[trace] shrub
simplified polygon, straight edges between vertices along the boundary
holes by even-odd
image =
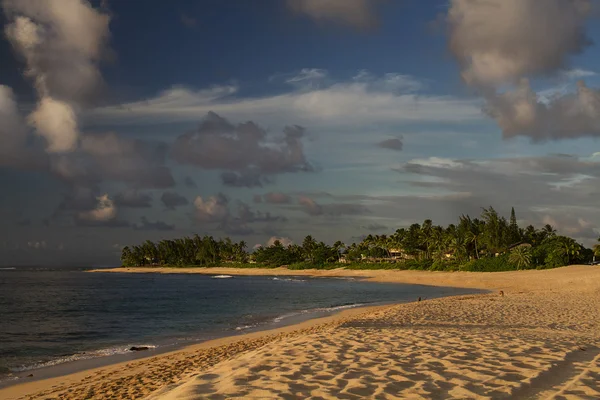
[[[461,271],[482,272],[495,272],[517,270],[516,266],[510,263],[508,259],[508,255],[507,254],[497,257],[489,257],[472,260],[461,266],[460,269]]]

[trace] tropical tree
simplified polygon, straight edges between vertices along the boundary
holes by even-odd
[[[509,257],[509,262],[514,265],[519,269],[523,269],[529,267],[531,264],[531,252],[529,248],[525,246],[518,246],[511,250]]]

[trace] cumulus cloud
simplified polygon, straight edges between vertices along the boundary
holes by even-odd
[[[576,138],[587,136],[600,136],[600,91],[587,87],[583,81],[578,81],[578,88],[576,93],[555,96],[542,103],[539,98],[531,88],[527,80],[523,79],[515,90],[493,96],[488,99],[486,110],[489,115],[495,118],[498,124],[502,129],[504,137],[508,138],[521,135],[530,137],[534,141],[541,141],[552,139]]]
[[[229,201],[225,195],[221,194],[217,194],[217,195],[209,197],[205,199],[200,196],[197,196],[193,203],[197,219],[201,221],[223,221],[229,214],[228,205]]]
[[[255,186],[260,183],[260,179],[251,174],[270,175],[288,172],[307,171],[313,170],[305,156],[302,140],[304,129],[298,126],[290,126],[285,128],[283,134],[275,137],[269,137],[266,131],[253,122],[234,125],[214,112],[209,112],[196,131],[187,133],[177,138],[172,148],[171,157],[182,164],[194,165],[206,169],[219,169],[237,173],[234,175],[225,175],[224,182],[234,186]]]
[[[568,63],[568,57],[583,51],[590,43],[585,31],[586,20],[591,11],[591,2],[587,0],[550,0],[542,2],[534,0],[452,0],[448,14],[448,20],[450,32],[450,49],[461,65],[463,79],[470,85],[495,87],[508,83],[516,83],[520,78],[533,75],[553,73],[565,67]]]
[[[585,25],[592,12],[592,2],[588,0],[550,0],[542,2],[535,0],[452,0],[447,16],[450,49],[460,65],[463,79],[467,84],[479,90],[486,99],[486,112],[497,121],[505,137],[524,136],[531,138],[535,141],[600,135],[600,93],[580,82],[576,94],[553,95],[548,104],[531,89],[528,78],[564,73],[571,57],[584,51],[592,43],[586,34]],[[570,70],[566,76],[583,78],[590,74],[581,70]],[[499,92],[508,85],[516,87]]]
[[[266,244],[267,248],[268,246],[272,246],[276,241],[278,241],[285,247],[289,246],[289,245],[293,244],[293,242],[290,238],[286,237],[272,236],[267,240]]]
[[[168,191],[163,193],[161,197],[161,201],[167,209],[172,210],[178,207],[190,204],[187,198],[177,193]]]
[[[371,28],[377,24],[377,18],[373,9],[374,0],[287,0],[288,7],[294,12],[308,16],[318,22],[322,22],[331,21],[350,25],[360,29]]]
[[[208,223],[213,223],[215,228],[220,230],[230,235],[247,235],[255,233],[254,225],[258,224],[270,228],[274,225],[287,221],[286,217],[272,215],[270,212],[263,212],[251,209],[249,205],[244,202],[239,200],[234,203],[232,209],[230,209],[230,200],[220,192],[219,194],[205,198],[198,196],[194,202],[194,208],[196,219],[201,222]]]
[[[2,0],[2,7],[9,21],[5,28],[5,35],[18,53],[22,56],[26,63],[25,76],[32,80],[39,97],[37,106],[28,119],[38,134],[46,139],[48,152],[67,152],[76,149],[79,134],[76,115],[78,108],[87,103],[101,81],[98,64],[107,50],[109,16],[94,9],[87,0],[49,0],[45,1],[25,0]]]
[[[81,212],[77,215],[80,219],[90,221],[106,221],[111,220],[115,218],[117,214],[117,209],[115,205],[113,200],[109,198],[108,194],[105,194],[97,198],[97,204],[95,208],[91,210]]]
[[[394,139],[390,139],[384,140],[378,143],[379,147],[393,150],[397,151],[401,151],[403,148],[403,143],[401,139],[397,138],[392,138]]]

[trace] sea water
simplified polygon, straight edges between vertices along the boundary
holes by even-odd
[[[146,346],[151,351],[165,350],[210,339],[281,326],[316,317],[328,315],[347,308],[453,295],[473,293],[473,290],[409,285],[372,283],[350,278],[329,278],[176,274],[91,273],[71,268],[24,268],[0,269],[0,379],[5,385],[21,373],[62,364],[129,353],[132,346]]]

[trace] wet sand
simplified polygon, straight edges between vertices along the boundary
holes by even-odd
[[[463,287],[494,290],[491,294],[461,296],[394,305],[349,310],[337,315],[275,330],[217,340],[149,358],[104,367],[58,378],[22,384],[0,390],[0,398],[129,399],[149,397],[157,399],[292,398],[491,398],[548,398],[559,399],[600,398],[600,266],[572,266],[553,270],[489,273],[397,271],[304,271],[236,269],[165,270],[160,272],[210,273],[215,274],[354,276],[376,281]],[[121,272],[139,272],[130,269]]]

